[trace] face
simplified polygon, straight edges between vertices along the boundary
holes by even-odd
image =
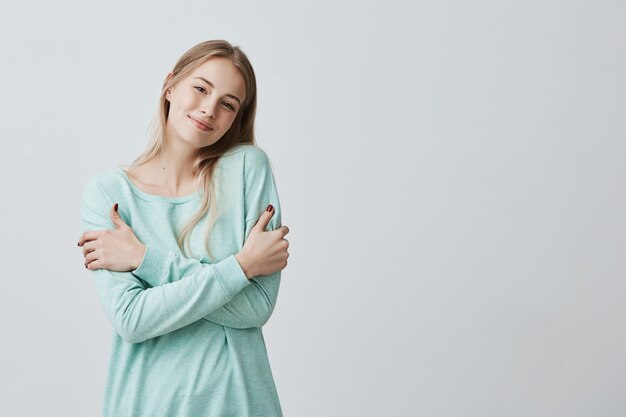
[[[231,126],[236,117],[245,98],[245,81],[239,71],[229,59],[221,57],[214,57],[207,61],[166,93],[166,99],[170,102],[170,106],[167,124],[168,137],[184,141],[197,148],[208,146],[217,142]]]

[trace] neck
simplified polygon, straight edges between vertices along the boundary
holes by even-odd
[[[179,194],[181,191],[189,189],[191,185],[197,183],[197,179],[194,175],[192,170],[193,162],[198,151],[181,140],[169,140],[166,138],[163,148],[158,156],[153,159],[153,172],[155,184],[173,194]]]

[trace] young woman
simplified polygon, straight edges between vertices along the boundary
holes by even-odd
[[[225,41],[215,40],[199,43],[182,56],[163,84],[156,127],[146,151],[126,170],[118,166],[91,177],[84,186],[81,213],[84,232],[77,244],[83,248],[86,268],[90,269],[100,303],[114,328],[111,354],[104,399],[103,416],[175,416],[179,417],[218,416],[283,416],[273,378],[261,329],[275,308],[281,276],[288,259],[287,226],[281,226],[281,210],[270,162],[265,152],[255,145],[254,122],[256,103],[256,83],[253,69],[243,51]]]

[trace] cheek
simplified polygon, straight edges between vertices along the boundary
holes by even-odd
[[[175,105],[175,108],[184,112],[189,110],[193,108],[197,105],[196,101],[197,101],[195,97],[191,94],[179,94],[174,100],[172,104]]]
[[[197,100],[194,96],[190,95],[183,97],[181,101],[180,102],[181,109],[186,110],[190,110],[197,107],[198,105],[199,100]]]
[[[225,130],[226,130],[231,127],[234,122],[236,118],[236,114],[229,113],[225,113],[224,116],[222,124],[223,125]]]
[[[220,121],[219,128],[222,134],[223,133],[227,132],[231,127],[233,123],[233,121],[225,118],[224,120]]]
[[[172,103],[170,107],[170,118],[178,128],[188,128],[187,124],[189,121],[187,116],[193,108],[190,104],[188,99],[183,98],[179,98],[178,100]]]

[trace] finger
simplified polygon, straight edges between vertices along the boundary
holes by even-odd
[[[94,260],[90,262],[85,264],[85,268],[90,270],[94,270],[99,268],[99,262],[98,260]]]
[[[118,229],[126,225],[122,218],[120,216],[118,210],[118,203],[115,203],[112,207],[110,211],[110,216],[113,223],[116,229]]]
[[[266,209],[260,217],[252,230],[256,229],[258,231],[265,231],[265,229],[267,225],[272,217],[275,211],[273,207],[274,206],[269,205],[268,208],[271,208],[271,212]]]
[[[285,236],[288,232],[289,234],[289,228],[286,226],[282,226],[275,230],[279,231],[282,236]]]
[[[86,243],[85,242],[97,239],[102,233],[105,230],[93,230],[95,231],[90,231],[84,232],[81,236],[78,241],[78,246],[82,246]]]
[[[83,255],[86,256],[87,254],[92,252],[96,250],[96,241],[94,240],[95,241],[86,242],[83,247]]]
[[[89,264],[89,263],[94,261],[97,260],[97,254],[94,252],[96,251],[92,251],[85,255],[84,262],[85,265]]]

